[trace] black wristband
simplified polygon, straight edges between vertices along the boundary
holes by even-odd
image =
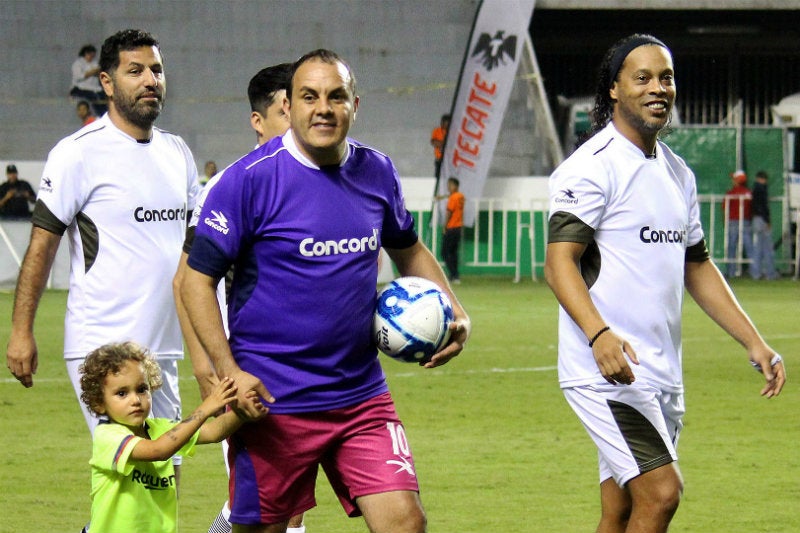
[[[610,329],[609,325],[605,327],[601,328],[591,339],[588,344],[589,347],[592,347],[595,342],[602,334]]]

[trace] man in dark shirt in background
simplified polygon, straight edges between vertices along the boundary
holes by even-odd
[[[774,265],[774,252],[770,220],[769,196],[767,187],[768,175],[764,170],[759,170],[756,175],[752,193],[752,228],[754,240],[753,261],[751,267],[751,274],[754,279],[775,279],[779,277]]]
[[[26,219],[31,217],[30,204],[35,203],[36,195],[32,187],[27,181],[19,180],[17,167],[13,164],[9,164],[6,169],[7,177],[7,181],[0,185],[0,218],[9,219]]]

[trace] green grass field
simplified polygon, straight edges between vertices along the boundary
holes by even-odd
[[[556,302],[544,283],[467,279],[456,291],[473,318],[474,333],[466,351],[447,366],[432,371],[388,360],[383,365],[414,452],[430,533],[593,532],[599,513],[595,449],[560,394],[556,374]],[[670,531],[705,533],[800,532],[800,451],[800,395],[795,379],[800,365],[800,283],[786,280],[778,282],[735,281],[735,292],[770,344],[784,355],[791,379],[780,397],[769,401],[758,396],[762,378],[748,365],[744,351],[686,299],[684,337],[687,413],[678,453],[687,489]],[[88,517],[90,439],[65,372],[61,354],[65,292],[47,292],[36,323],[41,363],[32,389],[24,389],[7,373],[0,381],[0,487],[0,532],[78,532]],[[184,461],[180,507],[180,533],[204,532],[226,498],[226,479],[219,445],[208,445]],[[366,532],[362,519],[347,519],[321,473],[317,492],[318,506],[306,515],[307,533]],[[185,413],[198,405],[198,395],[187,360],[181,370]],[[0,293],[4,319],[0,327],[0,342],[7,343],[13,295]]]

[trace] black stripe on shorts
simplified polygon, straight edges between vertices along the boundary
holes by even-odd
[[[646,417],[629,405],[611,400],[606,400],[611,412],[639,468],[640,472],[644,473],[673,462],[672,456],[658,431]]]

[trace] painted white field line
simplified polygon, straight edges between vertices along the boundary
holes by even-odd
[[[519,373],[542,372],[557,370],[557,366],[543,366],[541,367],[529,367],[499,368],[495,367],[487,369],[455,371],[448,371],[439,373],[427,374],[425,375],[437,375],[443,377],[455,375],[497,374],[506,373]],[[420,375],[419,371],[429,370],[420,368],[418,371],[404,372],[392,372],[384,369],[387,374],[391,377],[416,377]]]
[[[439,376],[460,375],[491,374],[508,373],[519,373],[542,372],[557,370],[557,366],[553,366],[500,368],[496,367],[485,369],[473,370],[453,371],[449,370],[445,372],[430,374]],[[792,340],[800,338],[800,333],[780,333],[766,336],[767,343],[775,340]],[[726,335],[722,334],[718,336],[684,337],[683,340],[684,344],[688,342],[705,342],[709,340],[723,340],[728,338]],[[419,375],[416,370],[425,370],[415,368],[415,371],[403,372],[392,372],[390,367],[384,369],[385,373],[393,377],[413,377]],[[41,383],[54,383],[67,381],[66,376],[62,378],[38,378],[34,377],[34,384]],[[11,376],[6,378],[0,378],[0,384],[14,383],[18,383],[16,379]],[[180,378],[180,381],[194,381],[194,378]]]
[[[457,375],[491,374],[514,373],[539,372],[544,372],[556,370],[558,366],[544,366],[540,367],[493,368],[477,370],[451,371],[428,375],[438,375],[442,376]],[[415,371],[403,372],[395,372],[385,369],[385,372],[392,377],[414,377],[420,375],[418,373],[427,369],[415,368]],[[34,389],[36,384],[49,383],[60,383],[68,381],[67,376],[55,378],[38,378],[34,377]],[[0,384],[19,383],[14,377],[0,379]],[[195,382],[194,378],[189,378],[181,377],[180,382]]]

